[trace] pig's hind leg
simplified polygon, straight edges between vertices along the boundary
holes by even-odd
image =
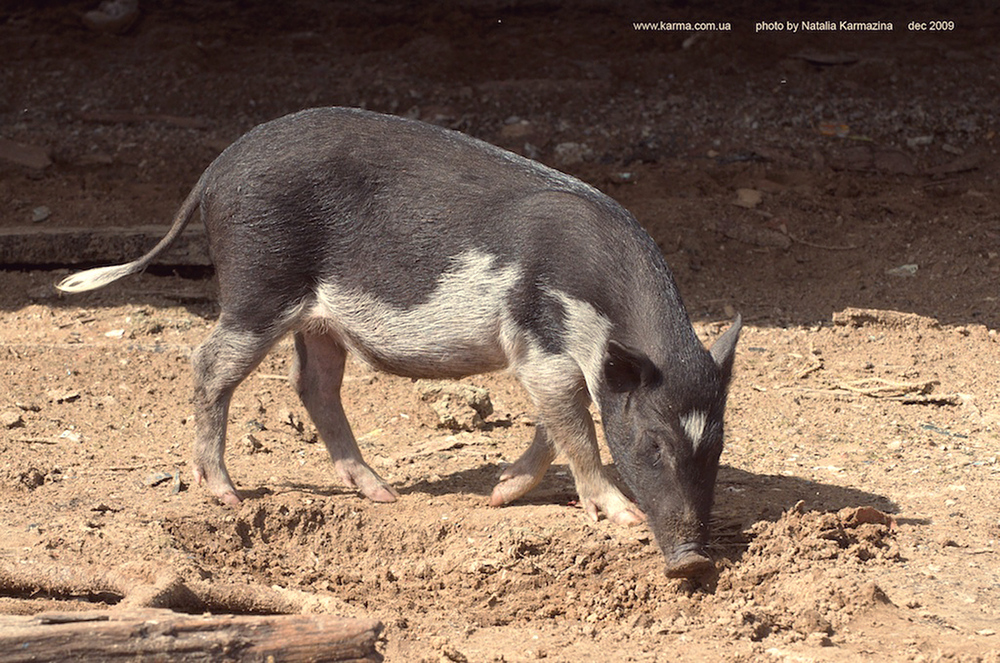
[[[292,383],[324,441],[338,474],[347,485],[357,489],[371,500],[378,502],[394,502],[398,497],[398,493],[364,461],[343,409],[340,394],[346,359],[346,349],[332,335],[295,332],[295,358],[292,370]]]
[[[233,322],[233,318],[223,315],[211,333],[192,355],[193,376],[195,385],[194,405],[195,409],[196,435],[193,451],[193,468],[195,483],[205,483],[210,492],[223,503],[232,506],[240,504],[240,497],[228,473],[224,459],[228,410],[234,390],[254,369],[284,332],[278,329],[259,331],[248,330]]]
[[[539,423],[536,427],[533,441],[529,448],[513,463],[504,470],[492,492],[489,502],[490,506],[502,506],[524,495],[538,484],[542,479],[547,469],[555,458],[556,452],[550,440],[543,424]]]

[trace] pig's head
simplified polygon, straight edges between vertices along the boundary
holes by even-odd
[[[723,417],[737,339],[742,321],[738,319],[706,352],[699,344],[664,365],[658,365],[645,354],[611,341],[605,359],[601,406],[604,429],[612,455],[623,479],[635,496],[666,558],[666,575],[673,577],[695,577],[714,567],[706,552],[716,478],[723,445]]]

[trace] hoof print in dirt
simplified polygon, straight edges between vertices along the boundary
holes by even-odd
[[[494,412],[488,389],[465,384],[444,381],[418,380],[415,384],[416,390],[434,413],[437,427],[460,431],[483,430],[486,426],[486,419]]]

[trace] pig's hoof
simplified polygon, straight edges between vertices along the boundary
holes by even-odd
[[[706,574],[715,568],[711,559],[698,549],[688,549],[677,552],[669,558],[665,572],[666,576],[672,578],[695,578]]]
[[[644,522],[646,518],[645,514],[632,502],[616,491],[608,490],[602,498],[581,498],[581,504],[590,518],[595,522],[599,521],[599,513],[603,511],[608,521],[621,526],[634,526]]]
[[[613,514],[609,514],[609,520],[617,525],[626,526],[636,526],[646,521],[645,514],[633,507],[625,509]]]
[[[354,459],[353,458],[335,462],[335,466],[338,473],[347,486],[358,489],[364,496],[373,501],[383,503],[396,502],[399,496],[397,492],[365,463],[360,458]]]
[[[223,505],[231,507],[237,507],[241,504],[242,500],[235,490],[228,490],[216,495],[216,497]]]
[[[398,498],[398,493],[390,487],[385,485],[381,485],[371,489],[362,491],[367,498],[375,502],[382,503],[389,503],[396,502]]]
[[[539,483],[544,472],[537,476],[528,472],[520,472],[516,471],[517,462],[502,473],[499,481],[493,489],[489,502],[489,506],[498,507],[507,504],[519,498],[528,492]]]

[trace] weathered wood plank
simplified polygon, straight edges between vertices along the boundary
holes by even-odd
[[[322,614],[296,615],[191,615],[159,609],[41,613],[31,616],[0,616],[0,663],[18,663],[32,661],[99,660],[110,661],[165,660],[180,662],[242,661],[335,662],[373,663],[382,659],[375,646],[384,625],[373,619],[352,619]]]

